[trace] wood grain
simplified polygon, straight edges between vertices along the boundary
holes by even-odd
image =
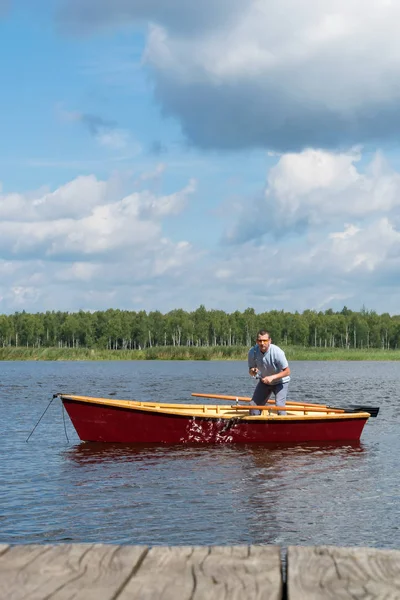
[[[128,546],[77,544],[53,546],[43,545],[9,546],[0,544],[0,600],[222,600],[281,600],[283,587],[281,573],[280,548],[272,546],[152,547]],[[400,550],[378,550],[370,548],[306,547],[288,547],[288,563],[287,600],[400,600]]]
[[[394,550],[381,550],[369,548],[347,548],[324,546],[318,547],[288,547],[288,569],[287,584],[288,600],[377,600],[400,600],[400,551]]]
[[[271,546],[256,546],[222,547],[214,546],[212,547],[155,547],[151,549],[138,570],[121,593],[117,600],[247,600],[282,600],[282,585],[280,561],[280,548]]]
[[[38,545],[14,546],[0,556],[0,600],[7,600],[110,600],[117,597],[120,591],[134,572],[141,559],[147,552],[147,547],[78,544],[56,546]]]

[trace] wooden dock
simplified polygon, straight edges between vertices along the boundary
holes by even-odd
[[[312,547],[292,546],[285,550],[275,546],[220,546],[172,547],[121,546],[102,544],[68,544],[64,545],[24,545],[16,546],[0,545],[0,600],[229,600],[367,600],[371,599],[400,600],[400,551],[365,548],[344,548],[328,546]]]

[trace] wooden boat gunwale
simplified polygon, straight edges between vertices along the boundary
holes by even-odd
[[[268,413],[259,415],[248,415],[250,409],[258,409],[254,406],[203,404],[186,404],[154,402],[144,402],[133,400],[129,400],[83,396],[64,394],[56,394],[63,401],[86,404],[102,405],[116,409],[167,415],[174,417],[190,418],[204,420],[226,420],[239,419],[246,422],[259,421],[290,422],[297,421],[335,421],[360,419],[367,420],[371,415],[365,412],[351,413],[332,411],[328,409],[316,412],[307,407],[302,411],[297,409],[295,414],[280,415]],[[286,406],[286,411],[290,413],[290,407]]]
[[[291,411],[286,404],[286,415],[270,414],[270,406],[262,407],[262,414],[250,415],[248,410],[257,409],[254,405],[228,404],[170,404],[159,402],[143,402],[135,400],[123,400],[112,398],[99,398],[62,393],[54,395],[60,398],[81,441],[124,443],[196,444],[223,443],[235,444],[262,443],[293,443],[353,441],[359,440],[363,429],[370,416],[367,412],[351,413],[340,410],[331,411],[331,409],[310,413],[310,407]],[[281,408],[274,406],[275,412]]]

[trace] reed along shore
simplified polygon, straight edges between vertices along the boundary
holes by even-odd
[[[200,360],[204,361],[215,360],[247,360],[248,347],[240,346],[205,346],[201,347],[175,346],[161,346],[135,350],[111,350],[91,348],[48,348],[4,347],[0,348],[0,361],[93,361],[130,360]],[[393,350],[372,348],[367,349],[311,347],[313,348],[281,345],[289,361],[333,361],[390,361],[400,360],[400,349]]]

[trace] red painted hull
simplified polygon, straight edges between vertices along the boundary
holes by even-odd
[[[286,443],[355,441],[359,440],[367,418],[363,417],[357,418],[353,416],[348,418],[304,420],[300,418],[291,420],[257,420],[247,421],[233,419],[229,420],[166,414],[154,412],[127,409],[119,407],[73,401],[62,398],[63,403],[72,422],[81,440],[94,442],[182,444],[187,443]]]

